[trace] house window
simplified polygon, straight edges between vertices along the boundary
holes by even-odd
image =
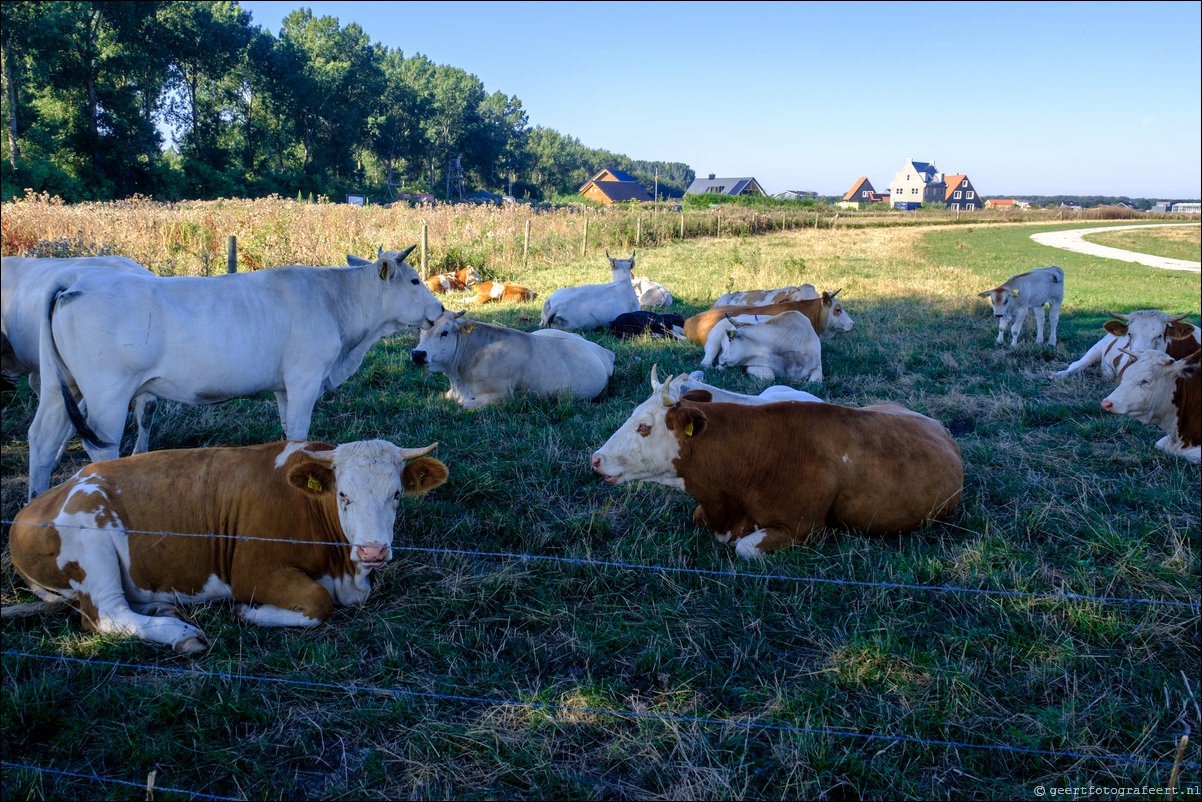
[[[970,199],[974,199],[975,195],[974,191],[969,190],[966,194],[966,198]]]
[[[955,203],[951,204],[951,210],[959,210],[959,205],[958,203]]]
[[[954,192],[954,198],[959,200],[962,196],[962,192],[958,190]]]
[[[913,195],[917,195],[918,193],[918,189],[917,187],[913,187],[912,189],[911,187],[911,194]]]
[[[863,192],[862,190],[862,198],[863,198],[867,199],[869,194],[868,190],[864,190]]]

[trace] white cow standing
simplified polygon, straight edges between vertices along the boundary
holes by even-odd
[[[1145,351],[1182,351],[1175,356],[1184,356],[1202,344],[1202,334],[1198,327],[1183,321],[1190,315],[1186,314],[1171,317],[1160,310],[1137,310],[1125,315],[1107,312],[1113,319],[1102,325],[1107,333],[1081,357],[1063,370],[1052,373],[1051,377],[1056,378],[1080,372],[1096,364],[1103,378],[1117,381],[1133,358],[1130,354]],[[1187,341],[1192,338],[1192,348]]]
[[[713,337],[713,331],[724,328],[725,341],[716,360],[719,368],[744,367],[750,376],[763,380],[769,380],[778,376],[797,381],[821,382],[823,377],[821,359],[821,342],[808,317],[798,311],[785,311],[762,322],[742,322],[728,318],[715,326],[709,336]]]
[[[639,298],[632,284],[631,274],[635,263],[635,252],[627,259],[614,259],[605,252],[612,269],[612,281],[607,284],[584,285],[558,289],[549,296],[543,306],[540,327],[567,330],[590,330],[606,326],[620,314],[640,311]]]
[[[84,276],[53,296],[40,339],[40,362],[58,369],[42,371],[40,402],[29,432],[30,456],[29,498],[47,490],[58,448],[74,424],[93,462],[114,459],[130,398],[142,392],[187,404],[211,404],[263,391],[274,391],[286,439],[306,441],[315,404],[322,393],[337,387],[355,372],[371,345],[402,327],[433,323],[444,309],[405,260],[412,248],[402,253],[382,252],[372,264],[344,268],[291,266],[211,277],[160,277],[129,274]],[[87,405],[87,421],[73,401],[72,390],[77,389]]]
[[[28,384],[35,394],[41,394],[41,381],[39,355],[41,330],[49,302],[56,289],[65,286],[92,272],[129,273],[145,276],[151,275],[147,269],[133,260],[122,256],[107,256],[56,258],[3,257],[0,261],[0,329],[11,350],[6,353],[3,367],[6,373],[28,376]],[[150,430],[158,402],[153,395],[141,393],[134,397],[134,413],[137,435],[132,454],[148,451]],[[56,454],[61,454],[70,436],[70,431],[56,449]]]
[[[463,318],[464,313],[447,311],[430,327],[423,330],[418,344],[411,354],[413,362],[448,377],[451,386],[446,396],[468,409],[476,409],[514,394],[544,397],[565,393],[574,398],[592,399],[604,391],[613,372],[615,359],[613,352],[575,333],[543,328],[531,333]]]
[[[998,321],[999,330],[996,342],[1002,345],[1007,327],[1012,331],[1011,347],[1016,346],[1026,314],[1033,309],[1036,326],[1036,344],[1044,342],[1044,305],[1049,307],[1049,324],[1048,345],[1056,345],[1059,314],[1064,295],[1064,273],[1058,266],[1036,269],[1013,276],[997,287],[979,293],[979,296],[990,300],[994,316]]]

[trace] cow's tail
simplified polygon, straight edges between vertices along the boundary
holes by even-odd
[[[67,301],[74,297],[76,293],[68,292],[66,287],[60,286],[52,294],[48,303],[46,319],[49,355],[52,359],[56,377],[68,416],[81,439],[90,446],[100,449],[107,448],[109,444],[105,443],[89,426],[65,378],[66,367],[53,336],[53,315],[60,299]]]

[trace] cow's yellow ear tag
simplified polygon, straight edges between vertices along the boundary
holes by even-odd
[[[694,431],[693,423],[689,422],[684,429],[685,436],[692,436]]]
[[[464,327],[463,331],[465,334],[469,334],[473,331],[474,327],[474,325],[469,325],[465,327]]]
[[[381,280],[386,280],[387,276],[387,266],[386,264],[381,267],[380,276]]]
[[[308,488],[318,493],[322,492],[323,488],[321,482],[314,477],[310,476],[307,484]]]

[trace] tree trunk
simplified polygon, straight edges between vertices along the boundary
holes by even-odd
[[[8,32],[6,30],[0,44],[0,62],[2,66],[5,83],[8,87],[9,121],[8,130],[10,158],[10,164],[14,169],[20,157],[18,133],[17,83],[13,68]]]

